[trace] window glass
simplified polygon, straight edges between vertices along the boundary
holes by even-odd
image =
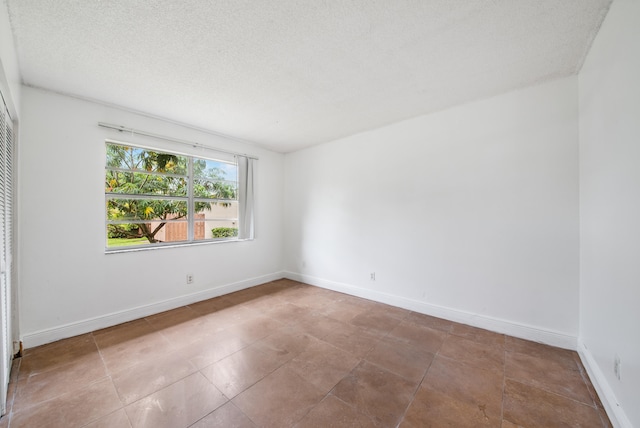
[[[106,216],[106,250],[125,248],[152,246],[210,240],[235,240],[238,236],[238,205],[237,164],[219,160],[195,157],[110,142],[106,142],[105,186]]]

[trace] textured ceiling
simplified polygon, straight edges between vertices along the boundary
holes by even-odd
[[[254,142],[284,153],[523,86],[577,73],[612,0],[163,0],[7,0],[24,84],[106,102]]]

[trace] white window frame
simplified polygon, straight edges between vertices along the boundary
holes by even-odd
[[[195,155],[163,148],[158,148],[139,144],[105,139],[105,179],[108,170],[113,170],[149,173],[143,170],[126,170],[110,168],[106,163],[107,159],[106,151],[107,145],[114,145],[150,151],[158,153],[178,156],[187,158],[187,173],[185,177],[188,183],[186,196],[171,196],[115,193],[109,192],[105,189],[104,229],[105,237],[105,253],[113,253],[148,250],[226,242],[234,242],[248,240],[238,236],[223,238],[194,239],[195,223],[202,221],[206,222],[215,221],[234,221],[238,230],[240,230],[240,218],[211,219],[201,220],[195,218],[195,203],[200,202],[229,202],[238,204],[238,216],[241,210],[239,192],[240,178],[238,174],[239,169],[237,161],[233,162],[223,158],[230,156],[209,156]],[[184,201],[187,205],[187,215],[185,220],[161,220],[167,224],[176,222],[187,223],[187,239],[182,241],[150,243],[113,247],[108,247],[108,224],[138,224],[147,223],[151,221],[139,220],[109,220],[107,209],[109,199],[126,199],[175,200]],[[200,177],[194,177],[193,161],[200,159],[236,165],[236,175],[235,180],[214,180],[221,182],[235,183],[235,199],[198,198],[194,194],[194,180]],[[172,174],[151,172],[152,175],[170,176]],[[151,220],[156,223],[159,220]],[[234,155],[234,160],[238,157]]]

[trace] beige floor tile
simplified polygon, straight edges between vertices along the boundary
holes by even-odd
[[[331,332],[325,336],[322,340],[346,351],[358,357],[364,357],[378,342],[380,336],[372,333],[363,328],[348,324],[344,324],[341,328]]]
[[[301,298],[308,296],[313,293],[313,287],[303,284],[296,284],[278,293],[279,298],[285,301],[292,303]]]
[[[10,424],[12,428],[55,427],[67,428],[76,427],[81,427],[121,408],[122,404],[110,379],[106,378],[80,390],[57,396],[57,397],[33,407],[12,414]]]
[[[526,428],[521,425],[518,425],[506,420],[503,420],[502,423],[501,428]]]
[[[426,352],[437,353],[440,349],[448,333],[439,330],[421,326],[408,322],[403,322],[398,324],[395,328],[390,331],[386,337],[387,340],[418,347]]]
[[[261,427],[287,427],[292,426],[305,415],[317,404],[321,401],[325,394],[310,383],[286,367],[282,367],[233,399],[233,403],[257,425]]]
[[[20,376],[47,371],[68,363],[72,361],[80,361],[93,358],[97,353],[97,346],[91,334],[86,334],[25,350],[23,356],[20,368]]]
[[[196,422],[228,401],[223,394],[200,373],[195,373],[183,379],[132,404],[128,405],[125,409],[133,428],[149,427],[158,428],[164,427],[171,428],[187,427]]]
[[[344,322],[350,322],[354,317],[363,313],[366,309],[356,304],[346,301],[338,300],[320,310],[321,313],[326,316],[333,319]]]
[[[289,288],[292,285],[297,283],[293,281],[285,279],[281,279],[269,282],[262,285],[259,287],[265,292],[277,296],[282,292]]]
[[[227,309],[207,315],[207,319],[215,326],[225,326],[225,328],[229,328],[235,325],[246,322],[260,315],[241,305],[237,305]]]
[[[207,339],[216,334],[225,331],[227,327],[216,322],[206,317],[202,317],[184,323],[177,326],[164,329],[159,332],[170,344],[173,349],[187,349],[195,343]]]
[[[228,331],[223,331],[194,343],[185,350],[185,357],[199,369],[206,367],[220,360],[249,345],[250,344]]]
[[[115,346],[125,343],[138,340],[156,332],[156,330],[145,318],[140,319],[96,331],[92,333],[94,339],[99,349]]]
[[[231,402],[226,403],[194,424],[189,428],[255,428],[256,426],[248,417]]]
[[[553,359],[552,360],[514,352],[505,352],[505,373],[508,378],[568,397],[586,404],[590,406],[596,406],[586,384],[583,379],[577,365],[574,363],[572,368],[568,368],[563,364]]]
[[[281,364],[288,362],[296,356],[304,351],[313,344],[320,340],[304,332],[297,332],[287,333],[284,331],[280,330],[252,344],[251,347],[259,350],[264,353],[270,355],[274,358]]]
[[[96,352],[88,355],[77,361],[70,361],[64,365],[58,365],[53,369],[42,372],[37,371],[19,377],[13,404],[13,409],[17,411],[56,397],[60,395],[81,389],[106,377],[107,372],[100,356]]]
[[[12,362],[12,364],[9,383],[7,389],[6,415],[10,414],[13,408],[14,400],[17,393],[17,388],[20,365],[22,358],[15,358]],[[10,417],[6,416],[0,419],[0,421],[4,418],[8,425],[8,418]]]
[[[177,349],[145,319],[141,319],[92,333],[94,338],[109,373],[113,373],[154,358],[154,354],[165,354]]]
[[[309,294],[307,295],[303,295],[296,299],[289,299],[288,302],[292,303],[298,306],[321,312],[327,308],[334,305],[334,300],[324,296],[315,294]]]
[[[421,382],[435,355],[418,347],[402,343],[398,343],[382,339],[366,355],[365,359],[396,374],[401,376],[417,385]]]
[[[244,308],[249,310],[256,314],[267,315],[275,306],[282,305],[286,304],[287,302],[274,295],[267,294],[265,295],[258,296],[249,301],[241,304]]]
[[[427,388],[442,394],[458,402],[465,403],[477,409],[482,409],[484,414],[492,421],[500,420],[501,416],[504,374],[491,370],[485,370],[443,357],[439,354],[434,360],[421,385],[421,389]]]
[[[207,315],[222,311],[229,309],[233,309],[236,305],[236,304],[230,301],[223,296],[205,300],[188,305],[188,307],[192,309],[201,315]]]
[[[413,312],[406,309],[402,308],[379,303],[380,307],[377,309],[382,313],[383,313],[400,321],[403,321]]]
[[[183,353],[178,351],[165,355],[160,355],[141,363],[112,374],[112,380],[121,399],[124,404],[129,404],[138,400],[196,372],[197,368],[185,358]]]
[[[144,363],[157,358],[157,355],[163,355],[172,352],[178,348],[172,346],[168,340],[158,332],[154,332],[149,334],[121,342],[117,342],[110,345],[101,347],[100,352],[108,371],[112,374],[133,366],[139,364]]]
[[[236,336],[247,343],[252,343],[265,337],[275,332],[286,325],[272,318],[263,316],[257,316],[245,322],[237,324],[225,330]]]
[[[396,327],[402,321],[390,313],[373,309],[369,309],[357,315],[350,320],[350,323],[354,325],[362,328],[372,333],[379,335],[384,335]]]
[[[154,329],[164,336],[173,347],[182,349],[187,347],[194,342],[207,337],[220,331],[224,330],[227,326],[215,323],[213,319],[205,315],[201,315],[190,307],[186,306],[151,317],[146,318]]]
[[[267,375],[272,372],[281,365],[274,357],[255,348],[246,347],[215,363],[202,369],[201,372],[228,398],[232,398],[260,380]]]
[[[264,315],[286,324],[298,323],[303,318],[309,314],[309,310],[285,301],[284,303],[279,302],[264,313]]]
[[[597,409],[559,395],[531,386],[507,379],[505,385],[504,418],[516,424],[528,427],[539,427],[562,426],[602,428],[602,424]]]
[[[443,331],[445,332],[449,332],[453,324],[451,321],[450,321],[420,313],[414,312],[410,312],[404,320],[404,321],[415,324],[421,326]]]
[[[516,352],[534,357],[552,361],[559,365],[571,370],[575,369],[577,352],[525,340],[509,336],[505,336],[505,350],[507,351]]]
[[[202,316],[202,315],[197,312],[189,306],[185,306],[150,316],[145,318],[154,329],[159,330],[175,327],[187,322],[191,321]]]
[[[467,325],[456,323],[452,323],[452,326],[449,332],[453,335],[458,336],[483,344],[490,345],[503,351],[505,344],[505,335],[474,327]]]
[[[234,304],[239,305],[251,302],[265,294],[259,290],[253,288],[249,288],[232,293],[224,296],[228,300]]]
[[[285,366],[293,371],[325,393],[327,393],[360,362],[360,359],[349,353],[322,341],[311,345],[303,352],[297,356]]]
[[[369,362],[363,361],[347,376],[340,381],[331,393],[370,418],[377,424],[383,426],[396,426],[400,421],[416,390],[416,384]]]
[[[487,415],[483,408],[456,399],[446,394],[427,388],[421,388],[416,395],[399,427],[406,428],[441,427],[469,428],[482,427],[486,427],[501,428],[501,418]]]
[[[466,339],[462,337],[450,334],[448,335],[439,351],[440,355],[480,368],[494,370],[500,373],[504,373],[504,350],[502,346],[498,346],[486,343],[482,343]]]
[[[372,310],[379,306],[379,303],[366,299],[342,293],[338,293],[339,295],[336,301],[340,303],[346,303],[360,307],[366,310]]]
[[[304,316],[294,327],[294,329],[305,332],[312,335],[317,338],[322,339],[330,334],[342,331],[348,328],[346,323],[327,317],[318,312],[311,312]]]
[[[359,412],[351,406],[340,400],[334,396],[329,395],[320,403],[309,412],[296,426],[296,428],[316,428],[320,427],[327,428],[360,427],[369,427],[374,426],[374,422],[368,417]]]
[[[102,417],[86,426],[85,428],[131,428],[131,425],[124,409],[121,409],[117,411],[108,415]]]

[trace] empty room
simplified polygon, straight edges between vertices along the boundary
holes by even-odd
[[[0,427],[500,427],[640,427],[640,2],[636,0],[413,0],[257,1],[3,0],[0,7]]]

